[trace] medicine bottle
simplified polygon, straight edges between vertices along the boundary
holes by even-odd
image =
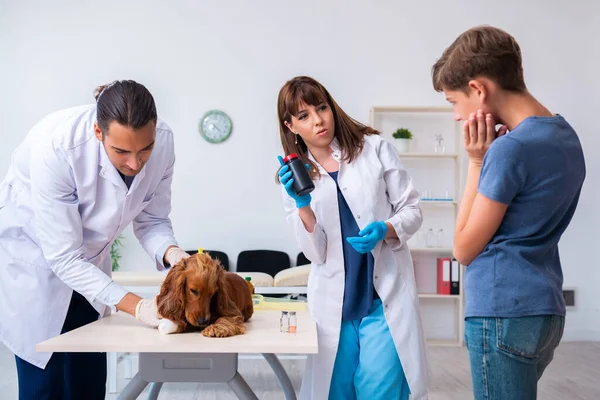
[[[289,166],[292,176],[294,180],[293,184],[293,188],[296,194],[300,196],[306,195],[312,192],[315,188],[314,183],[311,178],[309,173],[304,163],[298,157],[297,153],[292,153],[284,158],[284,164]]]
[[[251,282],[251,277],[245,277],[245,279],[250,288],[252,296],[253,295],[255,294],[255,288],[253,284]]]

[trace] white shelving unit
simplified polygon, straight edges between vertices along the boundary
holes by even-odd
[[[415,265],[415,273],[425,331],[429,345],[452,346],[462,346],[464,326],[464,299],[463,280],[464,266],[460,268],[459,295],[440,295],[436,293],[437,279],[437,257],[452,257],[452,247],[454,226],[458,209],[458,195],[462,193],[464,152],[461,145],[461,132],[460,125],[454,121],[451,107],[415,107],[373,106],[369,114],[369,125],[381,132],[382,137],[394,143],[393,132],[399,128],[408,128],[413,135],[408,152],[399,153],[405,167],[411,176],[415,187],[422,195],[421,206],[424,217],[422,229],[408,242]],[[425,233],[430,228],[443,229],[443,243],[437,243],[438,247],[427,247],[423,239]],[[441,134],[443,138],[444,152],[435,151],[435,134]]]

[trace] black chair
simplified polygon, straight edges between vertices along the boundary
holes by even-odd
[[[217,260],[222,264],[223,268],[227,271],[229,271],[229,259],[226,253],[220,251],[212,250],[208,250],[204,249],[203,251],[208,254],[213,258]],[[198,252],[197,248],[196,250],[186,250],[187,253],[191,255],[198,253]]]
[[[296,266],[300,266],[304,265],[311,264],[311,261],[307,259],[303,252],[300,252],[297,257],[296,262]]]
[[[236,267],[236,272],[262,272],[271,275],[273,278],[279,272],[290,267],[290,260],[288,254],[280,251],[266,250],[247,250],[242,252],[238,255]]]

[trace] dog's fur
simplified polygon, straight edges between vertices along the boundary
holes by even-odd
[[[219,261],[215,260],[205,253],[199,253],[183,260],[171,268],[164,281],[157,299],[158,312],[160,316],[171,321],[177,326],[176,333],[202,330],[203,336],[214,337],[227,337],[245,333],[244,322],[250,319],[253,313],[253,306],[251,290],[247,283],[241,276],[224,270]]]

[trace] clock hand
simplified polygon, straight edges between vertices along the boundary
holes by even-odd
[[[211,123],[212,127],[213,127],[218,131],[220,132],[218,133],[224,133],[213,123]]]

